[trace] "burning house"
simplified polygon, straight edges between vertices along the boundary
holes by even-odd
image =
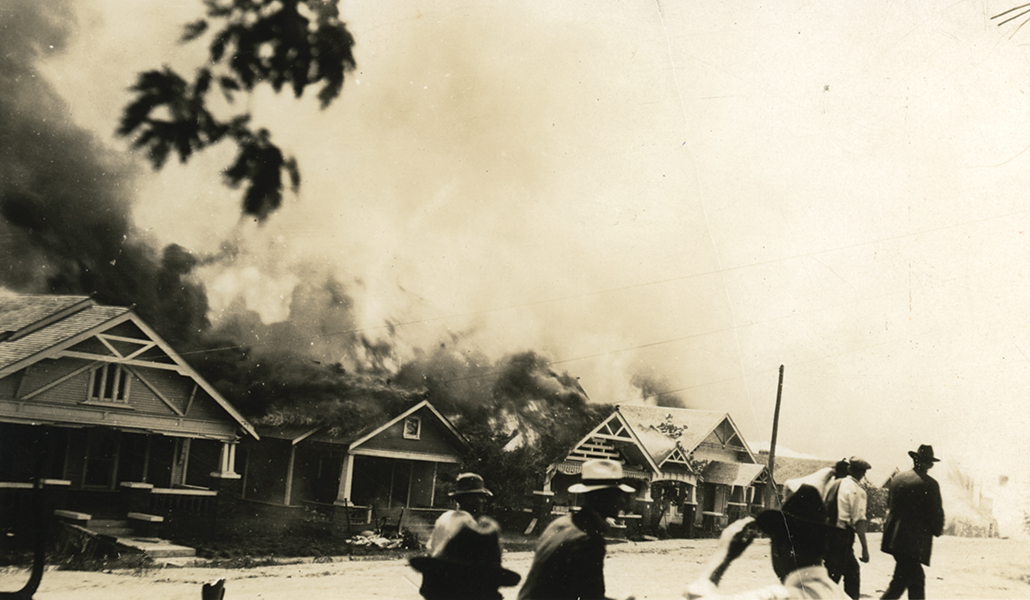
[[[424,400],[387,419],[364,422],[354,431],[343,433],[325,425],[304,426],[260,427],[261,440],[243,444],[243,498],[288,507],[304,507],[330,514],[336,525],[351,529],[363,529],[373,523],[399,526],[401,522],[414,531],[429,527],[449,505],[446,487],[469,452],[469,443],[433,405]]]
[[[251,424],[130,308],[103,306],[84,296],[30,295],[3,294],[0,298],[0,495],[6,518],[15,518],[26,505],[31,481],[39,478],[60,506],[79,521],[102,517],[124,519],[127,514],[151,523],[177,513],[216,518],[229,499],[238,497],[240,476],[236,472],[236,447],[242,437],[258,438]]]
[[[759,511],[764,505],[769,478],[765,465],[758,463],[730,416],[722,412],[636,405],[619,405],[614,412],[573,446],[563,459],[549,466],[542,490],[535,492],[538,518],[575,509],[579,499],[565,491],[575,480],[584,461],[598,457],[622,461],[626,477],[637,482],[636,513],[624,516],[626,528],[645,527],[653,531],[661,529],[672,535],[689,537],[716,532],[734,519]]]

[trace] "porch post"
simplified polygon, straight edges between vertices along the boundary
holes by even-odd
[[[192,439],[190,438],[183,438],[182,441],[180,457],[181,465],[181,478],[180,483],[184,485],[187,484],[188,476],[188,465]]]
[[[342,467],[336,502],[338,504],[346,504],[350,503],[352,488],[353,466],[354,456],[348,453],[345,458]]]
[[[284,499],[284,505],[288,506],[291,504],[292,488],[296,451],[296,445],[291,444],[286,476],[285,482]]]
[[[242,495],[242,477],[235,472],[235,451],[236,441],[223,441],[221,447],[218,470],[209,474],[212,479],[212,489],[217,491],[215,514],[216,527],[221,530],[226,530],[231,528],[234,518],[239,511],[239,500]]]
[[[354,526],[367,523],[370,512],[359,522],[355,522],[356,514],[350,510],[353,505],[351,501],[354,456],[348,452],[345,456],[341,470],[337,497],[334,503],[334,508],[332,516],[332,526],[334,534],[349,537]]]
[[[236,442],[223,441],[221,445],[219,463],[219,470],[210,473],[210,476],[219,479],[239,479],[240,475],[235,472],[235,468]],[[185,482],[185,469],[184,474],[183,482]]]

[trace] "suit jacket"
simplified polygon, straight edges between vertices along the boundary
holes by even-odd
[[[889,511],[884,527],[881,549],[885,553],[918,559],[922,564],[929,565],[932,548],[932,538],[942,534],[944,522],[944,515],[939,485],[937,481],[924,472],[910,470],[893,476],[889,484]]]
[[[603,564],[606,551],[603,534],[608,527],[600,516],[584,509],[572,515],[566,515],[552,522],[545,530],[537,546],[533,563],[518,596],[518,600],[598,600],[606,597],[603,570]]]

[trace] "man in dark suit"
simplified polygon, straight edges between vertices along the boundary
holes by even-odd
[[[925,577],[922,565],[929,566],[932,547],[932,539],[943,534],[944,516],[939,483],[926,473],[937,461],[931,445],[921,445],[916,452],[908,452],[913,460],[913,469],[896,475],[889,481],[889,511],[884,527],[881,550],[895,557],[896,565],[891,582],[882,599],[897,599],[907,589],[909,598],[925,598]]]
[[[621,508],[635,489],[623,482],[622,464],[613,460],[594,459],[583,463],[580,482],[568,488],[570,493],[583,495],[583,506],[579,511],[555,520],[544,531],[537,546],[533,563],[518,596],[518,600],[599,600],[607,598],[603,567],[606,550],[605,534],[608,529],[607,520],[618,516]]]

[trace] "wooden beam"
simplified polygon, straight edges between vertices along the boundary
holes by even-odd
[[[61,377],[19,397],[16,394],[16,399],[21,401],[28,400],[90,369],[94,365],[90,364],[79,368]],[[87,390],[87,397],[89,392]]]
[[[82,359],[86,360],[110,363],[123,364],[147,368],[153,368],[172,371],[183,374],[183,368],[178,365],[144,361],[132,359],[101,355],[68,350],[56,352],[54,357],[65,357]]]
[[[176,414],[179,416],[185,416],[185,413],[177,407],[162,393],[140,373],[130,366],[126,366],[127,370],[138,378],[165,404]]]
[[[109,342],[100,335],[95,336],[100,340],[102,344],[108,348],[115,357],[124,358],[124,356]]]
[[[140,348],[126,357],[129,359],[133,359],[151,349],[157,345],[153,342],[144,345]]]
[[[195,396],[199,386],[195,382],[192,390],[185,409],[183,412],[183,416],[189,413],[190,410],[194,401]]]

